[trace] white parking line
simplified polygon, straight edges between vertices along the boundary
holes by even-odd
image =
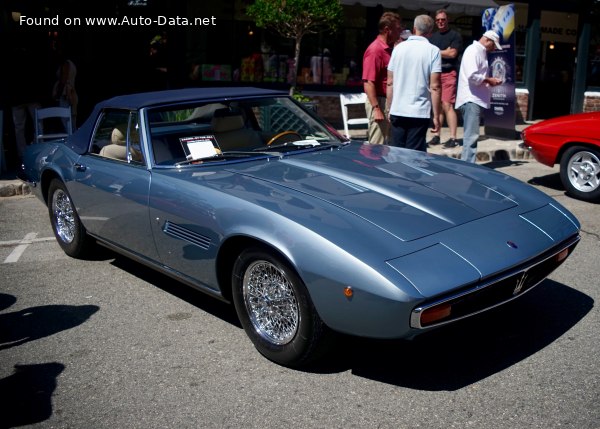
[[[7,241],[0,241],[0,248],[5,247],[10,247],[15,246],[21,244],[23,240],[11,240]],[[33,243],[46,242],[50,241],[54,241],[57,239],[56,238],[52,236],[53,237],[48,237],[36,238],[32,240],[30,240],[32,244]]]
[[[41,238],[37,239],[37,233],[29,233],[21,240],[4,241],[0,242],[0,247],[11,246],[16,245],[15,249],[7,256],[3,263],[14,263],[18,261],[22,255],[29,245],[35,242],[51,241],[56,239],[53,237],[49,237]]]

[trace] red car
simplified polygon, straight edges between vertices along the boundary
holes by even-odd
[[[600,201],[600,112],[585,113],[569,115],[546,120],[530,126],[523,131],[521,135],[525,145],[533,154],[537,161],[548,166],[560,164],[560,176],[567,193],[574,197],[589,201]]]

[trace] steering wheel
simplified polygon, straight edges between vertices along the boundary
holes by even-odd
[[[288,130],[279,133],[272,137],[266,144],[268,146],[272,145],[274,142],[278,140],[287,136],[288,142],[300,140],[302,140],[302,136],[298,133],[294,131],[290,130]],[[292,136],[296,137],[298,138],[292,138]]]

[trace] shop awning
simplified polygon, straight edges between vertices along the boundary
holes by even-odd
[[[434,12],[441,8],[445,8],[449,14],[462,14],[474,16],[481,14],[484,9],[493,7],[497,8],[499,5],[492,0],[341,0],[341,4],[346,5],[351,5],[358,4],[371,7],[380,5],[386,8],[392,9],[400,7],[410,10],[424,10],[428,12]]]

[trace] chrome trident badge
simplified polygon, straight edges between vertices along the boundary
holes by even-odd
[[[515,288],[513,291],[513,296],[518,294],[522,291],[523,287],[525,284],[528,274],[526,273],[525,273],[517,280],[517,283]]]

